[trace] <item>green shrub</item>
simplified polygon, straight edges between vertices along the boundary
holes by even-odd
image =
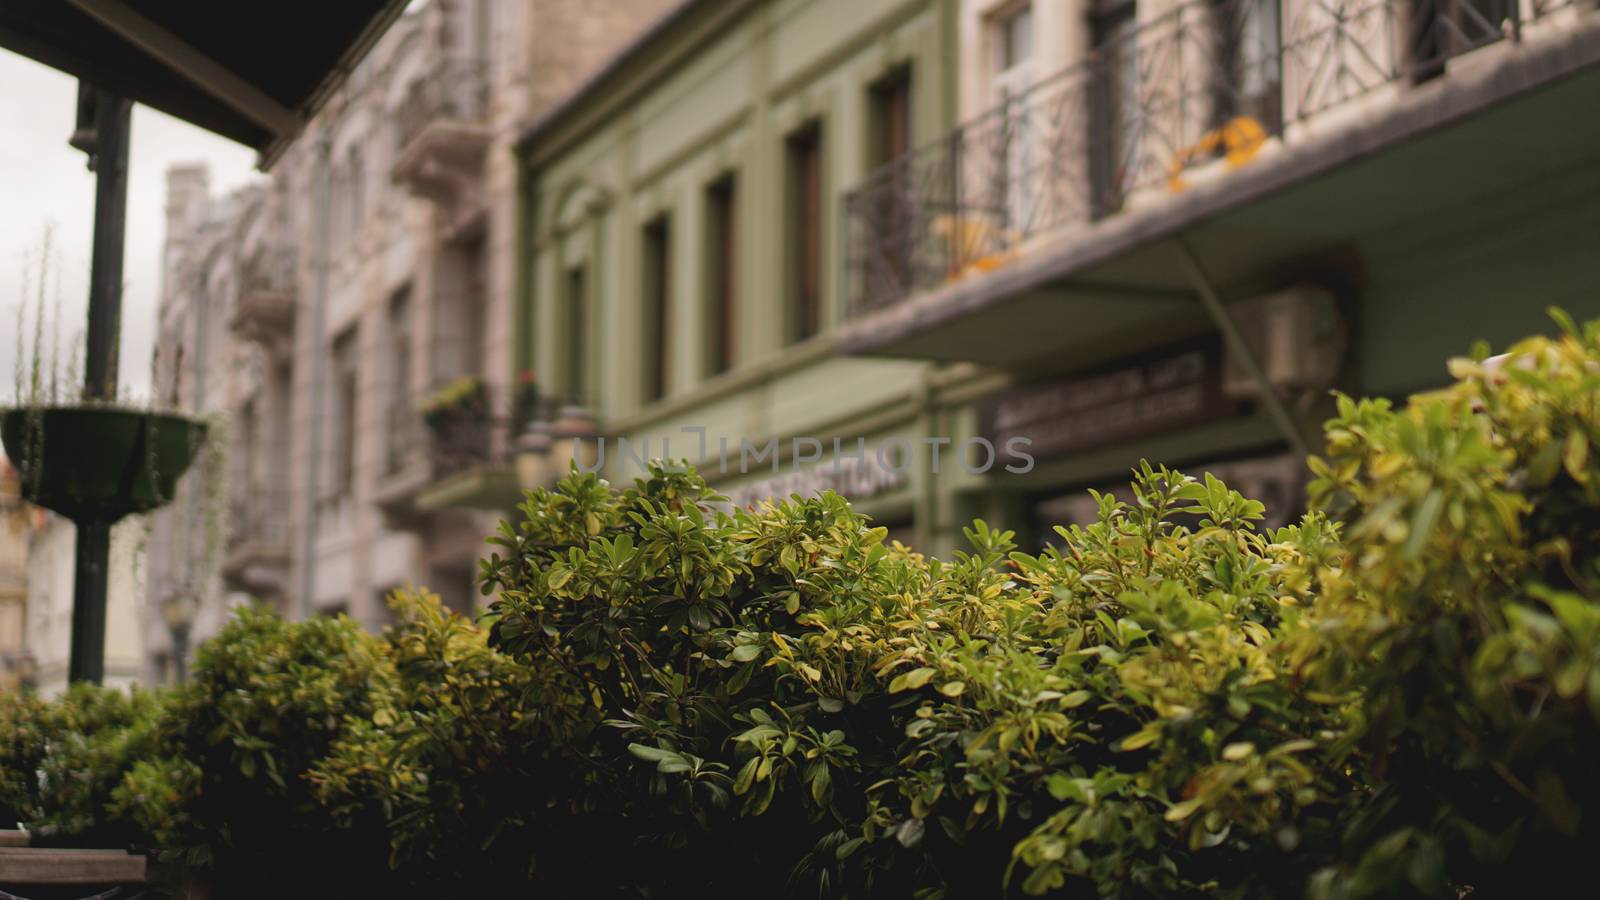
[[[661,463],[624,491],[576,471],[555,490],[530,493],[481,571],[493,608],[477,624],[448,613],[425,591],[394,598],[401,622],[380,639],[341,619],[288,624],[247,612],[202,651],[194,683],[166,701],[153,728],[140,703],[83,694],[59,707],[24,697],[0,701],[0,805],[78,829],[127,822],[178,859],[213,867],[229,895],[373,893],[400,896],[672,897],[690,895],[989,897],[1012,893],[1115,897],[1446,897],[1552,893],[1581,877],[1600,829],[1585,811],[1600,800],[1593,759],[1600,740],[1600,456],[1600,322],[1581,330],[1564,321],[1564,335],[1517,344],[1507,365],[1455,361],[1456,385],[1405,405],[1341,399],[1301,522],[1264,532],[1262,506],[1216,482],[1141,464],[1129,503],[1101,495],[1096,523],[1058,530],[1059,545],[1031,555],[981,521],[967,531],[971,549],[942,562],[895,545],[833,493],[728,513],[699,476]],[[119,776],[105,820],[92,813]]]
[[[136,764],[117,793],[117,806],[142,827],[169,860],[210,872],[218,893],[228,896],[284,896],[320,890],[330,893],[381,888],[389,881],[386,825],[378,812],[332,818],[319,801],[308,773],[342,737],[391,711],[398,676],[382,641],[343,616],[286,623],[261,610],[245,610],[199,650],[191,681],[172,694],[159,724],[160,752]]]
[[[391,860],[406,887],[424,896],[492,896],[525,893],[534,851],[525,823],[536,803],[537,784],[554,745],[541,727],[538,667],[521,665],[488,647],[485,630],[443,608],[435,594],[405,591],[390,599],[401,620],[385,637],[399,679],[393,703],[367,719],[354,721],[309,774],[326,809],[341,826],[352,826],[373,808],[382,809],[392,841]]]
[[[1468,359],[1451,363],[1458,381],[1448,390],[1417,397],[1402,411],[1380,401],[1340,401],[1340,416],[1329,424],[1327,459],[1313,461],[1312,503],[1349,518],[1346,560],[1319,569],[1316,617],[1284,641],[1299,671],[1325,691],[1355,699],[1349,734],[1365,750],[1372,793],[1349,823],[1345,865],[1324,873],[1314,885],[1317,896],[1357,897],[1414,890],[1439,897],[1467,887],[1493,897],[1571,882],[1588,869],[1585,853],[1600,837],[1600,823],[1583,813],[1600,801],[1600,775],[1591,763],[1600,746],[1600,460],[1589,448],[1600,438],[1600,321],[1580,330],[1558,313],[1564,333],[1557,339],[1533,338],[1513,347],[1503,368]]]
[[[1309,602],[1309,568],[1336,551],[1333,530],[1319,517],[1269,536],[1255,531],[1263,509],[1210,478],[1204,483],[1146,465],[1137,475],[1134,505],[1103,498],[1098,524],[1062,531],[1063,547],[1035,557],[1014,552],[1010,536],[978,523],[968,533],[975,549],[945,564],[882,543],[884,537],[833,494],[722,516],[704,509],[714,498],[695,475],[663,469],[616,496],[591,474],[529,497],[520,527],[497,538],[510,553],[487,562],[485,584],[498,592],[492,642],[521,661],[557,661],[567,689],[561,708],[581,804],[564,808],[564,822],[597,815],[602,828],[578,828],[609,856],[624,841],[625,863],[568,847],[545,870],[560,895],[603,875],[625,893],[668,896],[693,885],[852,894],[989,896],[1010,882],[1039,893],[1068,883],[1112,893],[1253,892],[1304,880],[1306,856],[1288,858],[1312,812],[1331,818],[1330,796],[1349,786],[1313,750],[1332,755],[1338,711],[1295,692],[1270,649],[1275,629]]]
[[[28,692],[0,694],[0,828],[14,828],[24,823],[38,842],[67,845],[123,846],[143,841],[142,831],[111,808],[113,793],[137,761],[155,753],[154,725],[161,701],[156,695],[142,691],[125,692],[80,683],[52,702]]]

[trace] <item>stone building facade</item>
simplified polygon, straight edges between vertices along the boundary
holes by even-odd
[[[174,348],[183,346],[188,368],[200,351],[224,371],[198,408],[227,412],[230,534],[217,578],[197,607],[220,610],[246,596],[276,604],[287,616],[344,613],[374,628],[387,621],[387,592],[407,584],[429,585],[456,608],[470,608],[482,539],[517,500],[510,455],[517,382],[512,326],[520,184],[512,146],[522,129],[655,18],[671,0],[626,0],[599,5],[573,2],[434,0],[413,5],[378,42],[296,142],[275,162],[266,182],[222,202],[207,200],[203,174],[175,169],[170,176],[166,315],[157,352],[158,384],[178,384],[181,403],[195,399],[181,379],[161,381],[161,366],[176,366]],[[196,333],[198,282],[182,273],[202,259],[214,280],[217,342],[199,350],[182,336]],[[469,415],[425,416],[423,410],[444,389],[480,398]],[[172,582],[153,579],[154,604],[172,606]],[[192,209],[209,209],[227,222],[192,228]],[[181,544],[174,530],[152,533],[152,548]],[[193,640],[204,638],[207,613],[196,612]],[[151,642],[157,660],[168,644]]]

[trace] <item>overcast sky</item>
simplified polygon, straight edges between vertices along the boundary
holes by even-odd
[[[93,219],[94,175],[86,170],[85,156],[65,143],[74,128],[76,83],[71,77],[0,49],[0,406],[13,402],[18,329],[24,277],[24,255],[37,255],[46,226],[54,225],[54,243],[59,253],[61,344],[68,346],[86,327],[87,288]],[[212,194],[221,194],[262,176],[254,170],[255,152],[146,107],[135,106],[132,119],[120,382],[131,396],[147,396],[160,276],[160,249],[163,238],[164,176],[170,165],[196,161],[210,164]]]

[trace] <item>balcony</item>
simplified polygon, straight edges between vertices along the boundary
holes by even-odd
[[[1224,301],[1329,272],[1376,275],[1398,246],[1462,240],[1462,230],[1492,231],[1497,221],[1545,196],[1558,204],[1593,188],[1600,118],[1573,113],[1600,108],[1600,17],[1586,0],[1225,0],[1190,0],[1092,49],[1083,62],[1031,86],[944,136],[873,172],[843,198],[843,345],[848,352],[1017,366],[1058,358],[1065,348],[1085,364],[1133,350],[1154,333],[1173,337],[1211,327],[1196,298],[1194,258]]]
[[[490,140],[488,81],[484,65],[475,61],[451,61],[414,81],[394,113],[398,152],[390,174],[396,183],[404,185],[412,194],[433,201],[456,222],[470,220],[482,210],[481,176]]]
[[[290,533],[287,497],[279,493],[252,490],[235,499],[230,509],[230,532],[221,572],[229,588],[247,592],[261,599],[280,596],[287,590],[289,573]]]
[[[416,401],[395,403],[386,414],[388,442],[385,452],[385,473],[379,492],[379,505],[397,526],[421,516],[447,509],[510,510],[520,496],[510,450],[510,420],[495,414],[487,390],[479,384],[475,399],[440,407],[437,401],[441,391],[431,392]]]
[[[277,247],[263,250],[243,263],[237,305],[229,324],[234,335],[244,340],[257,343],[276,355],[287,355],[292,341],[296,304],[296,257],[292,247]]]

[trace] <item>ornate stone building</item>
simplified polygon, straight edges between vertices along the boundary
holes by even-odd
[[[167,286],[157,364],[159,385],[177,385],[180,402],[228,412],[231,534],[220,556],[220,577],[193,606],[192,639],[203,639],[211,613],[246,595],[274,603],[290,617],[343,612],[374,628],[388,620],[383,596],[409,582],[434,588],[456,607],[469,608],[482,539],[519,496],[509,456],[518,382],[512,346],[519,180],[512,147],[518,134],[667,7],[672,0],[626,0],[604,4],[483,0],[433,0],[413,5],[386,33],[295,143],[270,167],[270,181],[219,203],[207,199],[203,173],[176,169],[169,178]],[[152,605],[180,620],[184,586],[156,577],[153,562]],[[171,524],[152,533],[152,547],[168,552],[186,541]],[[170,651],[171,630],[165,620],[152,625],[153,660]],[[217,371],[200,403],[182,372]],[[208,325],[198,326],[202,282],[187,274],[207,268]],[[428,416],[422,408],[448,396],[469,399]],[[191,334],[216,337],[201,348]]]

